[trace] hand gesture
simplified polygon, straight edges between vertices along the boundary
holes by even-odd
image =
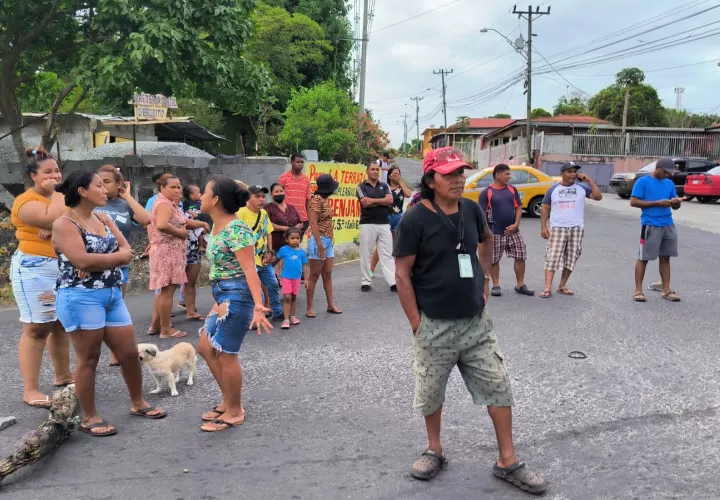
[[[123,264],[129,264],[129,263],[132,259],[132,250],[129,248],[119,248],[118,251],[118,255],[122,257],[122,260]]]
[[[543,227],[541,230],[541,237],[544,239],[549,239],[549,231],[547,228]]]
[[[659,206],[664,207],[671,207],[673,203],[671,200],[667,199],[666,200],[662,200],[658,201]]]
[[[323,245],[319,245],[318,248],[318,256],[319,256],[321,260],[325,260],[326,253],[326,249]]]
[[[77,275],[78,279],[83,280],[90,276],[90,273],[86,271],[81,270],[77,270]]]
[[[590,179],[588,175],[584,173],[580,173],[577,175],[577,179],[582,182],[589,182]]]
[[[59,184],[58,180],[54,178],[49,178],[42,181],[41,186],[42,189],[47,192],[53,192],[55,191],[55,187]]]
[[[177,236],[182,239],[187,239],[188,237],[188,232],[186,228],[185,227],[181,227],[177,229],[178,233]]]
[[[265,330],[265,333],[269,335],[273,327],[269,320],[267,318],[265,314],[271,310],[261,304],[254,307],[253,316],[250,326],[250,330],[251,329],[257,328],[258,334],[259,336],[262,335],[262,330]]]
[[[130,191],[131,185],[129,181],[125,181],[120,187],[118,191],[118,194],[123,198],[130,196],[131,190]]]
[[[206,222],[202,222],[202,229],[207,233],[209,233],[211,229],[209,224]]]

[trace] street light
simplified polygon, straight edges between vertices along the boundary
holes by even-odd
[[[528,58],[523,52],[526,47],[526,43],[522,36],[518,37],[514,42],[512,41],[499,31],[495,29],[482,28],[479,33],[488,33],[489,31],[493,31],[499,35],[517,52],[526,59]]]

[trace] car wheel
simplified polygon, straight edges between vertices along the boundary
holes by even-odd
[[[618,194],[619,197],[623,199],[628,199],[630,198],[630,194]]]
[[[542,211],[542,197],[537,197],[532,200],[528,206],[527,210],[530,216],[534,218],[538,218],[541,217]]]
[[[710,197],[702,196],[698,196],[697,198],[699,202],[705,204],[710,203],[711,199]]]

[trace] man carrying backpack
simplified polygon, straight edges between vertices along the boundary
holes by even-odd
[[[504,253],[515,261],[514,266],[516,281],[515,291],[522,295],[532,296],[536,293],[527,287],[524,281],[527,253],[526,246],[520,233],[519,229],[522,213],[522,203],[517,190],[509,184],[511,176],[511,170],[509,166],[504,164],[498,164],[493,171],[494,183],[483,190],[479,197],[479,203],[487,219],[493,234],[493,252],[491,274],[493,285],[491,292],[491,296],[501,296],[500,277],[500,261]]]

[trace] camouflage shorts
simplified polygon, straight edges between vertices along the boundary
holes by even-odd
[[[414,337],[415,360],[414,367],[416,384],[414,406],[425,415],[430,415],[442,406],[444,402],[447,382],[453,368],[457,365],[468,390],[471,394],[476,405],[511,407],[514,403],[510,379],[493,329],[493,323],[486,309],[481,315],[453,320],[444,320],[428,318],[425,314],[421,314],[421,323]]]

